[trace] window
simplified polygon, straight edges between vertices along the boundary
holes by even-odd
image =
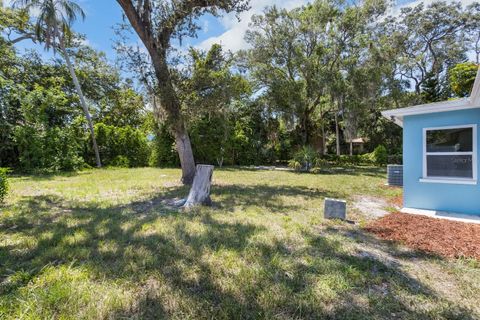
[[[423,177],[422,181],[429,182],[476,183],[477,175],[476,136],[476,125],[467,125],[466,126],[435,128],[428,128],[424,129],[424,148],[423,171]]]

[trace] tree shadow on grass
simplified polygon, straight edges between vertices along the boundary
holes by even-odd
[[[390,319],[475,319],[478,315],[469,309],[438,295],[428,286],[406,272],[401,262],[413,259],[429,259],[442,260],[441,257],[411,250],[407,250],[396,243],[380,240],[360,229],[329,226],[319,233],[305,232],[304,236],[311,245],[308,249],[310,256],[326,256],[339,262],[339,268],[345,268],[347,274],[353,269],[368,277],[358,282],[354,290],[347,292],[344,298],[334,308],[333,314],[328,317],[338,319],[369,319],[373,318]],[[422,299],[430,299],[439,304],[435,311],[425,309],[415,305],[412,301],[417,301]],[[344,239],[354,240],[358,245],[355,250],[342,251],[340,242]],[[364,301],[359,301],[358,297],[362,297]]]
[[[378,246],[378,240],[361,232],[357,234],[331,227],[322,232],[302,231],[306,246],[293,247],[277,237],[264,226],[242,221],[230,221],[219,217],[210,209],[179,212],[164,206],[161,199],[177,196],[183,191],[173,188],[155,198],[120,206],[101,207],[90,204],[70,205],[61,198],[54,195],[24,198],[19,204],[21,210],[16,216],[0,219],[4,235],[37,239],[34,246],[26,246],[18,241],[0,246],[0,294],[16,298],[29,280],[40,275],[45,265],[86,265],[94,272],[91,277],[126,283],[136,288],[135,305],[127,308],[112,311],[111,318],[132,318],[151,319],[175,317],[246,319],[270,318],[339,319],[379,319],[402,318],[431,319],[455,315],[462,319],[473,319],[471,312],[458,306],[453,311],[445,309],[444,314],[433,314],[426,310],[414,308],[396,294],[400,292],[424,299],[443,300],[427,286],[414,279],[397,264],[376,255],[364,255],[343,250],[341,239],[354,237],[368,248],[374,246],[389,255],[401,254],[395,247]],[[267,205],[274,200],[274,194],[298,194],[305,197],[317,197],[320,193],[301,188],[273,187],[262,186],[228,187],[217,192],[222,195],[226,210],[252,201]],[[11,274],[22,270],[29,274],[25,281],[10,285],[4,280]]]
[[[95,172],[94,170],[84,170],[82,171],[63,171],[51,173],[45,172],[29,173],[29,174],[18,172],[13,172],[10,176],[18,180],[33,181],[47,181],[52,180],[56,178],[67,178],[74,177],[80,175],[86,175],[91,174]]]
[[[143,204],[137,203],[127,206],[108,208],[99,208],[95,206],[64,207],[62,199],[54,196],[42,196],[23,200],[21,204],[27,214],[1,221],[5,234],[38,239],[35,247],[26,250],[17,244],[0,246],[0,284],[0,295],[16,293],[26,282],[10,285],[4,280],[10,274],[20,271],[28,271],[29,280],[40,274],[45,265],[70,265],[74,260],[78,264],[87,265],[96,272],[99,278],[119,279],[144,284],[155,283],[154,277],[159,274],[169,287],[179,291],[182,296],[187,296],[195,304],[203,304],[212,301],[238,305],[234,297],[226,293],[217,292],[211,274],[210,266],[202,262],[202,255],[207,251],[213,252],[217,250],[244,250],[249,237],[262,228],[246,223],[227,223],[218,221],[207,214],[197,216],[164,208],[166,212],[158,213],[158,206],[151,207],[150,203],[159,203],[158,199],[150,199]],[[155,294],[151,289],[143,290],[136,308],[120,312],[117,316],[125,316],[131,313],[142,318],[156,319],[159,315],[165,312],[160,301],[165,298],[160,296],[155,299]],[[166,234],[150,233],[139,235],[149,223],[157,221],[158,219],[179,220]],[[185,266],[195,266],[199,275],[198,279],[190,280],[185,277]],[[188,226],[193,220],[205,230],[200,234],[193,234],[188,231]],[[102,248],[102,243],[114,244],[114,250],[107,251]],[[46,202],[55,208],[55,213],[45,207]],[[85,235],[75,242],[75,234]],[[29,213],[35,213],[28,219]]]
[[[299,197],[306,201],[321,200],[326,197],[335,198],[341,197],[341,194],[317,188],[310,188],[297,186],[273,185],[264,184],[250,185],[245,185],[237,184],[235,185],[228,185],[214,186],[212,189],[212,197],[214,201],[218,198],[217,206],[222,209],[229,211],[250,206],[265,207],[271,211],[280,213],[289,210],[297,210],[302,208],[305,204],[298,204],[294,203],[295,197]],[[291,197],[288,201],[281,198],[283,197]]]

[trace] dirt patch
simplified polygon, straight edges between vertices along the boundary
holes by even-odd
[[[450,258],[465,257],[475,258],[480,260],[480,225],[471,224],[460,222],[406,214],[402,213],[392,213],[368,224],[365,229],[383,239],[390,240],[399,241],[411,248],[420,250]]]
[[[404,208],[403,207],[403,196],[399,195],[401,196],[394,197],[394,198],[390,200],[390,204],[394,207],[398,209]]]
[[[390,206],[387,201],[381,198],[377,198],[369,196],[356,196],[354,199],[353,208],[359,211],[365,215],[370,217],[374,217],[376,218],[386,216],[389,212],[385,209]]]

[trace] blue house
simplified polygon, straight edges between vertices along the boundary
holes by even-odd
[[[456,217],[467,216],[476,220],[480,218],[480,185],[478,181],[479,163],[479,135],[478,126],[480,126],[480,70],[479,68],[471,95],[467,98],[385,111],[382,116],[390,119],[403,128],[404,194],[404,207],[402,212],[435,216]]]

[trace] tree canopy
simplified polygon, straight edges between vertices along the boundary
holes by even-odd
[[[393,160],[401,157],[401,129],[380,115],[381,110],[469,96],[478,67],[480,28],[480,5],[475,3],[467,7],[455,2],[438,2],[405,7],[395,16],[389,16],[389,1],[368,0],[354,5],[341,0],[318,0],[291,10],[269,7],[262,14],[253,16],[246,35],[248,48],[239,52],[227,52],[217,43],[207,50],[192,48],[181,50],[172,44],[198,33],[199,19],[203,14],[219,15],[226,12],[241,12],[249,8],[247,1],[118,1],[125,13],[126,20],[116,28],[115,46],[120,63],[114,66],[104,54],[85,44],[84,36],[69,30],[64,53],[47,61],[32,51],[20,54],[14,45],[28,37],[48,45],[60,44],[44,38],[48,33],[37,35],[35,22],[25,9],[0,8],[0,165],[22,170],[72,170],[96,164],[92,138],[71,69],[80,84],[98,138],[99,152],[105,165],[138,166],[156,166],[183,165],[184,181],[188,183],[196,162],[220,165],[286,164],[289,159],[311,158],[312,152],[329,161],[343,161],[343,155],[370,152],[383,144]],[[142,39],[142,44],[132,44],[131,36]],[[69,23],[69,15],[55,19]],[[63,64],[67,55],[73,68]],[[362,150],[354,141],[364,141]],[[42,25],[41,30],[48,31],[48,26]]]

